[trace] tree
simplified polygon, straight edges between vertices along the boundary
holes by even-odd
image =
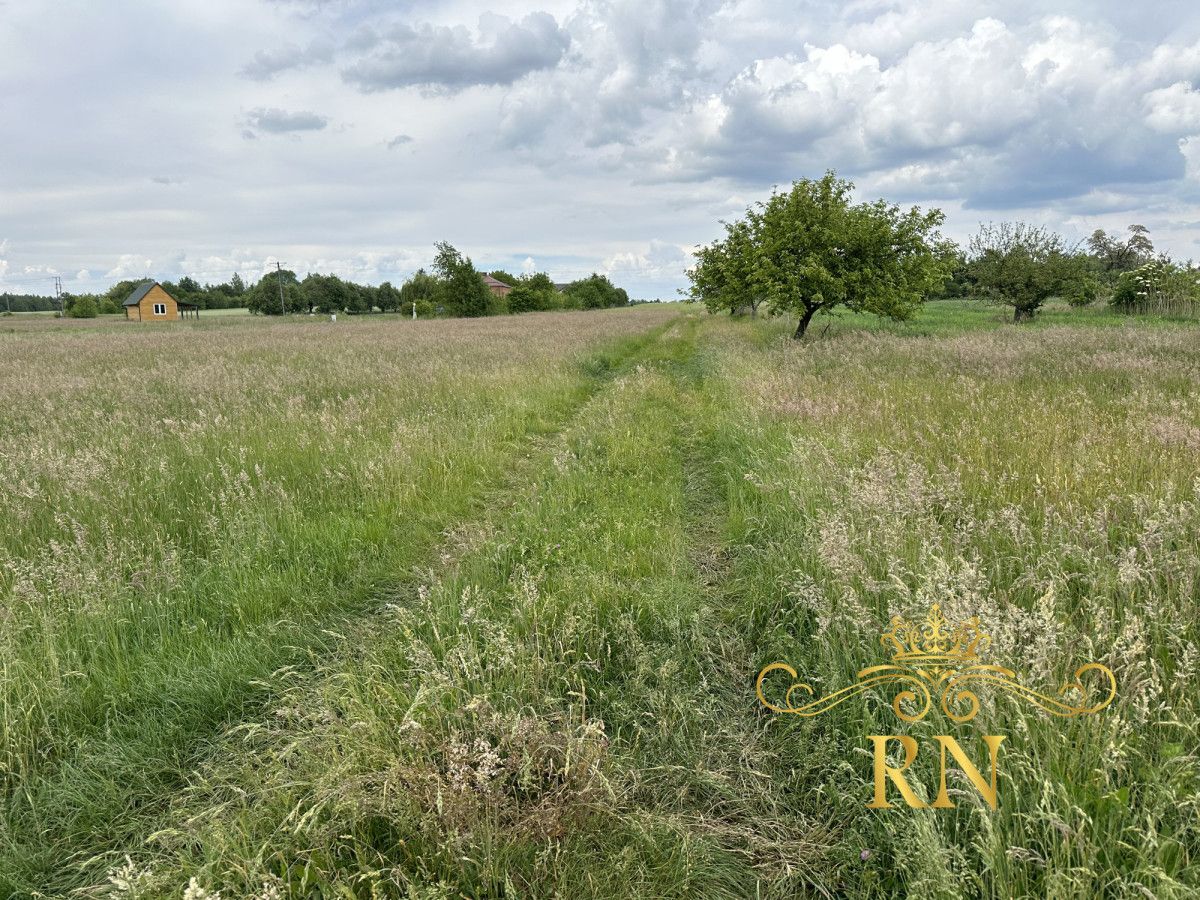
[[[949,273],[953,247],[937,232],[945,217],[939,210],[922,211],[915,207],[906,212],[883,201],[851,204],[852,183],[829,171],[819,180],[801,179],[785,193],[778,193],[748,209],[741,224],[726,225],[727,235],[713,252],[699,254],[697,264],[689,273],[691,296],[731,309],[741,290],[749,291],[741,298],[744,304],[753,296],[764,296],[771,314],[795,314],[799,319],[794,338],[803,338],[813,317],[841,306],[901,321],[913,316],[929,293],[940,287]]]
[[[1154,257],[1154,249],[1147,227],[1137,224],[1129,226],[1130,237],[1124,242],[1110,236],[1103,229],[1097,229],[1087,240],[1088,247],[1103,273],[1117,275],[1131,271],[1151,261]]]
[[[552,309],[557,305],[558,292],[548,274],[544,273],[535,273],[520,278],[508,296],[509,312],[516,313]]]
[[[477,317],[487,315],[490,307],[492,294],[475,269],[472,261],[447,242],[440,242],[435,245],[437,250],[433,268],[440,282],[440,297],[444,306],[455,314],[468,317]]]
[[[235,272],[232,276],[229,283],[230,295],[234,297],[240,297],[246,293],[246,285],[239,273]]]
[[[378,288],[376,292],[376,303],[382,312],[386,312],[395,311],[400,308],[401,302],[401,296],[399,291],[389,282],[385,281]]]
[[[596,309],[628,305],[628,295],[624,290],[615,286],[607,276],[594,273],[586,278],[571,282],[564,290],[571,308]]]
[[[418,316],[423,317],[432,315],[436,306],[440,300],[440,285],[437,279],[423,269],[419,269],[411,278],[403,284],[400,290],[400,308],[403,313],[414,309]]]
[[[726,229],[726,238],[697,248],[691,287],[687,296],[704,303],[711,313],[723,310],[736,314],[749,305],[752,318],[757,316],[758,309],[765,298],[763,287],[756,279],[756,235],[752,232],[753,223],[747,219],[740,219],[731,223],[722,222]]]
[[[1049,297],[1064,294],[1085,275],[1082,258],[1068,249],[1059,235],[1043,227],[1020,223],[983,224],[978,234],[971,238],[969,246],[969,271],[974,282],[983,293],[998,302],[1014,308],[1014,323],[1030,320]]]
[[[296,273],[290,270],[277,270],[266,275],[252,288],[246,292],[246,304],[251,313],[271,315],[281,314],[280,291],[284,294],[283,307],[289,313],[312,311],[302,291]]]
[[[362,304],[359,300],[355,286],[343,281],[335,275],[323,275],[316,273],[309,273],[300,285],[302,297],[309,310],[314,310],[327,314],[337,313],[345,310],[360,311]]]

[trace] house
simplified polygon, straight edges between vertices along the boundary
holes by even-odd
[[[505,296],[512,291],[513,287],[485,273],[479,273],[485,284],[494,295],[501,297]]]
[[[178,301],[173,297],[156,281],[150,280],[140,283],[123,304],[127,320],[154,322],[176,321],[189,315],[199,318],[199,307],[194,304]]]
[[[571,283],[554,283],[554,287],[556,291],[560,293],[564,293]]]

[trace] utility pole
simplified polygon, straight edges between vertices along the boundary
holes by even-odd
[[[286,315],[286,311],[284,299],[284,295],[281,272],[281,263],[277,260],[277,281],[279,292],[281,308],[281,315]]]
[[[412,304],[412,318],[414,321],[417,317],[415,302],[415,300]]]
[[[55,281],[56,297],[59,306],[60,318],[64,315],[62,296],[61,276],[55,276]]]

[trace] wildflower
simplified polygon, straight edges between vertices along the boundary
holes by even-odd
[[[191,876],[188,885],[183,894],[183,900],[220,900],[220,891],[209,891],[201,886],[195,876]]]

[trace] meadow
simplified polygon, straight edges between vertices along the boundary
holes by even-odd
[[[992,307],[941,301],[901,326],[846,314],[792,342],[787,322],[738,320],[676,305],[465,320],[266,321],[242,316],[153,328],[114,322],[0,321],[8,375],[0,390],[0,641],[3,651],[0,729],[0,897],[332,897],[1191,897],[1200,893],[1200,651],[1200,352],[1194,323],[1055,308],[1018,327]],[[918,736],[1004,734],[997,811],[951,772],[956,809],[873,809],[870,734],[897,733],[889,695],[859,698],[814,719],[773,715],[755,700],[754,679],[764,664],[786,660],[826,692],[882,660],[879,637],[895,613],[918,618],[935,601],[955,620],[977,615],[993,637],[987,658],[1050,690],[1092,659],[1114,670],[1118,696],[1104,713],[1065,721],[991,694],[969,727],[932,716],[904,730]]]

